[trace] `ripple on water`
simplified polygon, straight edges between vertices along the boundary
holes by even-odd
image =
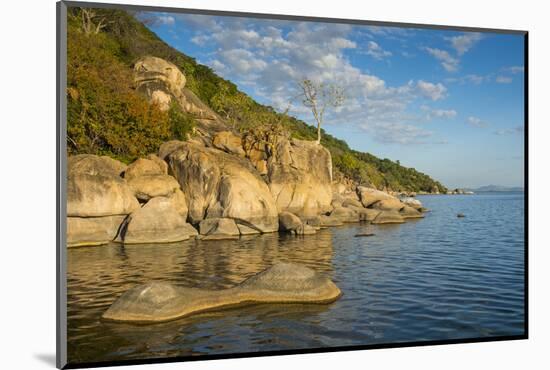
[[[192,241],[163,245],[108,246],[70,249],[68,255],[68,352],[70,363],[96,361],[261,351],[386,343],[523,334],[524,264],[523,194],[465,196],[427,196],[420,199],[432,211],[423,219],[400,225],[375,226],[356,224],[323,230],[314,236],[298,237],[275,234],[246,237],[236,241]],[[101,315],[118,296],[137,284],[152,281],[168,281],[178,285],[211,289],[228,288],[279,261],[300,263],[324,273],[336,282],[344,294],[341,299],[329,305],[255,305],[202,314],[170,322],[144,326],[100,321]],[[368,231],[376,234],[369,238],[355,238],[355,234]],[[458,220],[456,213],[464,213],[466,217]]]

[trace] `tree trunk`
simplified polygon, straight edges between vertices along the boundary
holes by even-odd
[[[321,125],[322,124],[318,123],[317,128],[317,144],[320,144],[321,142]]]

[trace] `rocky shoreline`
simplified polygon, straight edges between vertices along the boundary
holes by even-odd
[[[424,208],[418,199],[410,197],[400,199],[385,192],[362,186],[352,188],[332,181],[330,155],[323,147],[313,143],[293,139],[284,142],[278,156],[268,158],[267,175],[261,175],[249,160],[197,142],[170,141],[162,145],[158,156],[153,154],[127,165],[108,157],[85,154],[68,157],[67,207],[67,243],[69,247],[106,244],[112,242],[128,244],[177,242],[193,238],[204,240],[235,239],[243,235],[261,234],[280,231],[300,235],[314,234],[321,228],[357,222],[369,222],[373,224],[404,223],[407,219],[423,217]],[[223,132],[224,136],[235,134]]]
[[[162,143],[157,153],[152,153],[127,165],[110,157],[87,154],[69,155],[67,169],[67,243],[69,247],[104,244],[114,242],[128,244],[176,242],[193,238],[205,240],[234,239],[242,236],[282,231],[300,235],[315,234],[320,228],[335,226],[353,222],[370,222],[374,224],[402,223],[409,219],[423,217],[422,203],[412,197],[400,197],[369,187],[359,186],[348,179],[334,180],[331,154],[326,148],[314,141],[300,140],[280,134],[269,133],[269,140],[252,140],[234,131],[225,121],[185,87],[186,79],[176,66],[169,62],[155,57],[146,57],[136,62],[134,71],[137,90],[162,109],[167,109],[172,101],[194,116],[197,123],[195,134],[183,141],[173,140]]]

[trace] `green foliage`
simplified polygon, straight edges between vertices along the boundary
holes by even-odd
[[[132,67],[138,59],[147,55],[157,56],[173,63],[185,73],[187,87],[243,135],[245,143],[273,148],[275,138],[279,135],[288,135],[294,138],[306,140],[317,140],[317,129],[287,114],[278,113],[271,107],[259,104],[242,92],[232,83],[216,75],[209,67],[198,64],[194,59],[170,47],[132,15],[123,11],[107,9],[96,9],[95,17],[104,21],[104,25],[99,33],[86,35],[83,31],[78,7],[69,10],[68,31],[68,148],[71,153],[87,153],[108,154],[127,162],[137,157],[156,151],[162,142],[169,139],[185,139],[194,132],[195,121],[192,116],[183,112],[177,104],[172,104],[167,112],[163,112],[155,105],[151,105],[133,89]],[[380,159],[370,154],[351,150],[347,143],[328,134],[321,129],[322,137],[321,142],[332,154],[334,169],[337,174],[350,178],[361,184],[406,191],[430,191],[436,186],[443,192],[446,188],[426,175],[387,159]]]
[[[196,123],[192,115],[189,114],[182,111],[181,107],[176,103],[172,102],[169,109],[168,114],[172,136],[173,139],[180,140],[186,140],[193,134]]]

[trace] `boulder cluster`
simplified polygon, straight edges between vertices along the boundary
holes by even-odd
[[[413,198],[399,199],[385,192],[366,187],[351,188],[332,181],[332,167],[330,153],[320,145],[307,141],[281,139],[276,154],[267,158],[267,173],[262,175],[253,162],[238,150],[239,135],[224,130],[213,136],[217,146],[209,146],[197,141],[169,141],[160,146],[158,155],[152,154],[126,165],[109,157],[84,154],[69,157],[67,191],[67,242],[69,246],[96,245],[114,241],[127,244],[176,242],[194,238],[209,240],[238,238],[242,236],[280,231],[300,235],[315,234],[320,228],[364,221],[374,224],[403,223],[405,219],[423,217],[421,203]]]
[[[375,224],[402,223],[405,219],[422,217],[422,205],[414,198],[403,199],[375,189],[352,185],[348,180],[334,181],[331,154],[327,149],[315,142],[277,136],[275,142],[270,145],[249,142],[231,129],[224,121],[185,86],[186,78],[174,64],[159,58],[148,56],[136,62],[134,68],[136,89],[165,111],[173,101],[196,118],[197,125],[194,137],[184,141],[168,141],[161,145],[158,152],[127,165],[109,157],[84,154],[72,156],[68,158],[67,205],[67,246],[96,245],[114,241],[128,244],[177,242],[191,238],[210,240],[238,238],[242,236],[280,231],[301,235],[313,234],[323,227],[336,226],[346,223],[365,221]]]

